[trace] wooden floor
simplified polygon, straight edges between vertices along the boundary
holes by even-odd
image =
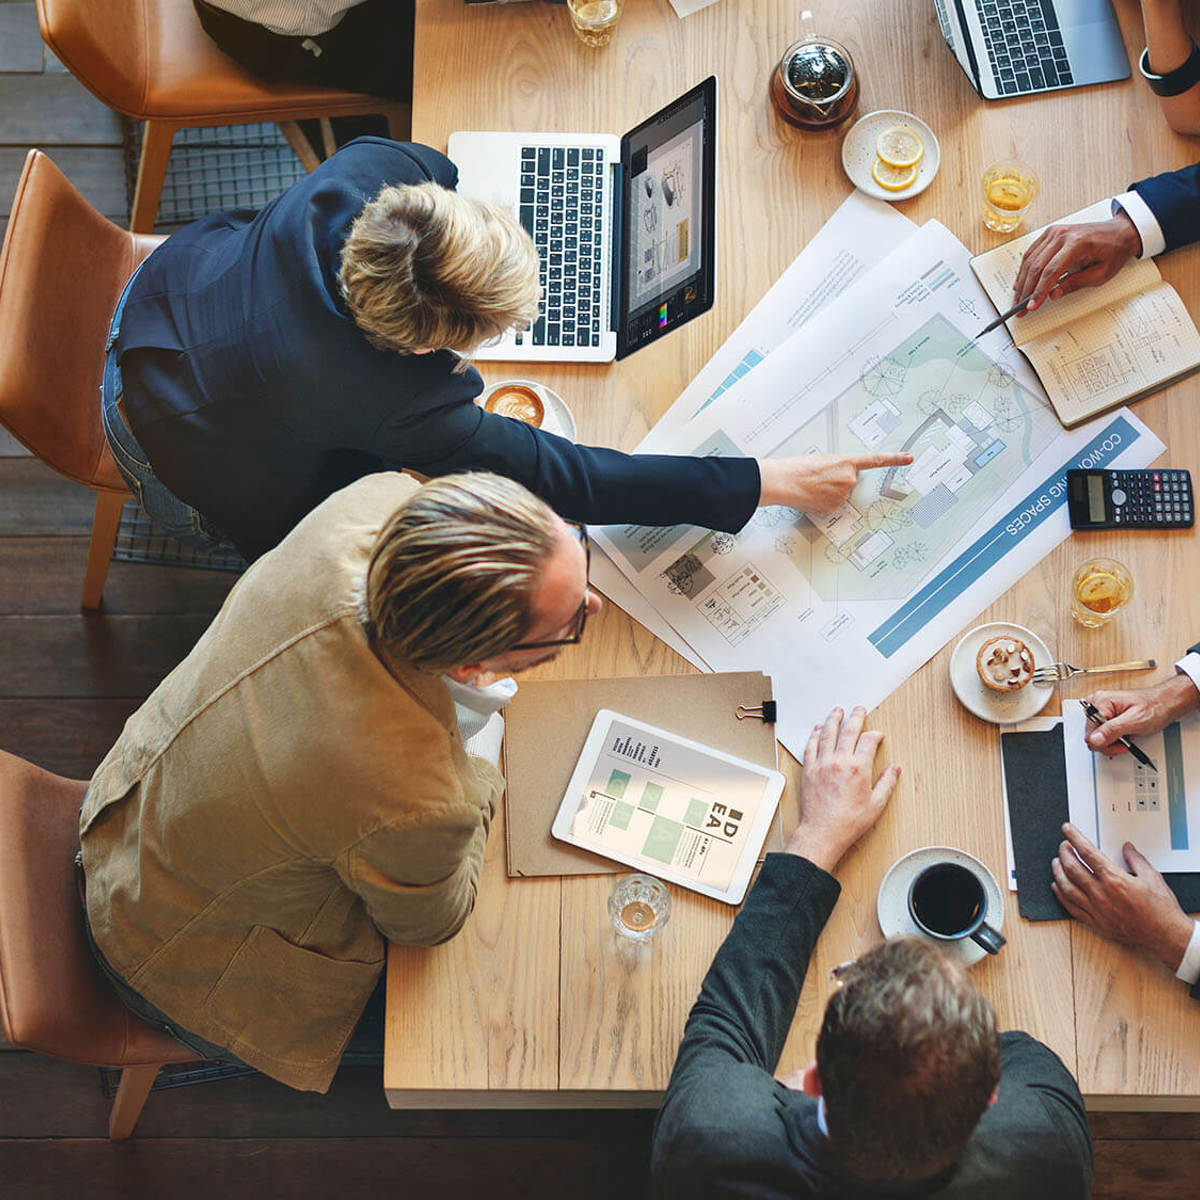
[[[10,1200],[137,1200],[170,1196],[170,1200],[266,1200],[368,1195],[435,1196],[440,1200],[580,1200],[643,1194],[653,1114],[644,1112],[394,1112],[385,1107],[378,1068],[344,1068],[327,1097],[295,1093],[262,1077],[229,1080],[152,1093],[133,1142],[113,1146],[104,1139],[107,1107],[97,1071],[6,1049],[0,1043],[0,1195]],[[82,615],[78,606],[92,510],[91,494],[36,463],[0,430],[0,747],[66,775],[86,778],[117,736],[126,717],[193,644],[232,584],[225,574],[114,563],[100,614]],[[120,122],[44,54],[32,2],[0,0],[0,232],[27,147],[41,145],[101,211],[122,222],[127,214]],[[1200,1115],[1101,1114],[1093,1119],[1098,1167],[1094,1197],[1163,1200],[1196,1196],[1200,1177]]]

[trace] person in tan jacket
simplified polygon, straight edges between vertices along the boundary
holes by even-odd
[[[243,576],[193,650],[134,714],[92,779],[79,819],[87,915],[95,951],[126,1004],[205,1056],[233,1057],[293,1087],[325,1091],[384,963],[385,941],[431,946],[453,937],[472,910],[488,829],[504,784],[495,766],[466,747],[459,724],[488,709],[488,684],[577,642],[600,601],[588,590],[586,537],[515,482],[486,474],[449,476],[421,486],[397,472],[365,477],[327,499]]]

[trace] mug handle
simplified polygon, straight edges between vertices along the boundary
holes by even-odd
[[[1006,942],[1006,938],[986,923],[970,934],[970,938],[990,954],[995,955]]]

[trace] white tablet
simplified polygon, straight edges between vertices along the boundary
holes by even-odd
[[[741,903],[782,793],[785,777],[780,773],[603,708],[597,714],[551,829],[554,837],[731,904]]]

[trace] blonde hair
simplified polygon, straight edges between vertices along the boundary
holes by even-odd
[[[400,506],[378,537],[369,563],[366,592],[367,630],[373,642],[388,653],[422,670],[441,672],[513,650],[534,623],[531,602],[557,538],[558,528],[553,510],[518,483],[488,472],[447,476],[425,484]]]
[[[359,213],[342,248],[338,283],[353,319],[373,346],[407,353],[430,349],[450,349],[466,355],[489,339],[530,323],[537,314],[540,295],[538,255],[527,233],[509,213],[432,183],[385,187]]]

